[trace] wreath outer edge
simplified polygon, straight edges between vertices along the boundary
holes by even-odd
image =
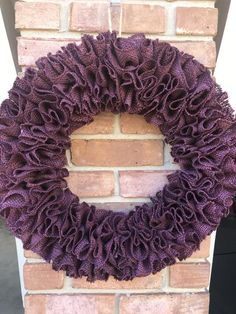
[[[86,276],[88,281],[105,280],[112,276],[119,280],[127,280],[156,273],[165,267],[185,259],[198,249],[202,240],[217,228],[222,218],[228,215],[235,194],[236,178],[236,119],[227,97],[211,76],[210,71],[191,56],[164,42],[148,39],[142,33],[125,38],[117,37],[116,33],[104,32],[95,37],[85,34],[80,45],[71,43],[57,52],[38,59],[35,68],[28,68],[22,78],[16,78],[8,98],[3,101],[0,110],[0,213],[11,233],[22,240],[24,248],[36,253],[52,264],[53,269],[65,271],[67,275],[75,278]],[[69,175],[66,167],[65,151],[70,148],[69,135],[76,129],[93,121],[93,117],[103,111],[109,111],[115,114],[123,112],[143,115],[146,121],[159,127],[165,137],[165,142],[171,145],[171,155],[181,168],[168,177],[168,184],[152,198],[151,202],[136,207],[128,213],[101,209],[83,202],[68,189],[65,177]]]

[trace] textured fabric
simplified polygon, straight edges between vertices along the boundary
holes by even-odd
[[[94,37],[85,34],[80,45],[71,43],[56,53],[41,58],[36,62],[37,68],[28,68],[23,77],[16,79],[7,99],[2,104],[0,110],[0,213],[10,231],[22,240],[25,248],[36,252],[52,265],[55,270],[65,270],[67,275],[75,277],[87,276],[88,281],[105,280],[111,275],[121,281],[158,272],[165,267],[188,257],[199,248],[200,242],[218,226],[222,217],[227,216],[235,194],[236,180],[236,120],[226,95],[213,80],[208,70],[191,56],[164,42],[148,39],[139,34],[126,38],[117,38],[116,33],[106,32]],[[165,142],[171,145],[171,155],[181,169],[168,176],[169,183],[148,202],[127,213],[98,209],[81,201],[68,189],[65,177],[69,175],[65,167],[65,151],[70,148],[70,135],[72,131],[92,121],[94,116],[103,111],[117,113],[124,112],[143,115],[146,121],[159,127],[165,137]]]

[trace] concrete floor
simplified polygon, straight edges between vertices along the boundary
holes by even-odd
[[[15,239],[6,229],[2,220],[0,218],[0,314],[23,314],[24,310],[23,309],[21,296],[19,276],[16,251]]]

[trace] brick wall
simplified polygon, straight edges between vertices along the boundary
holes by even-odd
[[[47,0],[36,1],[16,1],[16,27],[21,30],[18,42],[18,59],[23,71],[28,66],[33,65],[36,59],[50,51],[54,52],[61,46],[73,41],[79,42],[82,33],[95,33],[109,29],[117,30],[123,37],[135,32],[145,32],[151,38],[159,37],[170,42],[184,51],[194,55],[209,68],[213,69],[215,65],[215,44],[213,40],[217,30],[217,11],[214,7],[214,1],[197,0],[173,1],[123,1],[121,5],[115,1],[91,1]],[[88,283],[85,279],[74,279],[66,277],[63,272],[55,272],[36,255],[29,251],[25,252],[26,262],[24,266],[24,282],[27,293],[25,300],[26,314],[84,314],[144,314],[194,313],[199,314],[208,313],[210,264],[209,251],[213,241],[208,237],[202,244],[200,249],[188,259],[158,273],[144,278],[137,278],[130,282],[118,282],[112,278],[105,282]],[[136,203],[144,202],[167,182],[166,175],[179,167],[171,161],[168,147],[164,146],[162,133],[152,126],[146,123],[142,117],[125,114],[119,116],[105,113],[96,117],[93,123],[74,132],[71,137],[72,143],[71,151],[68,151],[69,186],[74,193],[90,203],[105,203],[106,208],[129,210]]]

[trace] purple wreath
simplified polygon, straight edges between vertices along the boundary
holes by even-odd
[[[127,38],[117,38],[116,33],[105,32],[95,37],[84,35],[81,44],[70,43],[57,52],[38,59],[35,68],[28,68],[22,78],[16,78],[8,98],[2,104],[0,110],[0,151],[1,155],[0,174],[0,213],[10,231],[22,240],[25,248],[37,253],[53,266],[54,270],[64,270],[68,276],[79,277],[86,276],[88,281],[105,280],[111,275],[120,280],[127,280],[157,272],[179,260],[185,259],[198,249],[201,241],[218,227],[222,217],[227,216],[235,194],[236,180],[236,118],[227,100],[227,96],[213,80],[209,71],[192,56],[181,51],[167,43],[149,39],[142,34],[137,34]],[[148,202],[127,213],[96,208],[83,202],[68,189],[65,177],[69,175],[65,167],[65,151],[70,148],[69,136],[73,130],[93,121],[93,117],[103,111],[116,113],[125,112],[142,115],[149,122],[159,127],[165,137],[165,142],[171,145],[171,154],[181,169],[168,176],[168,184]]]

